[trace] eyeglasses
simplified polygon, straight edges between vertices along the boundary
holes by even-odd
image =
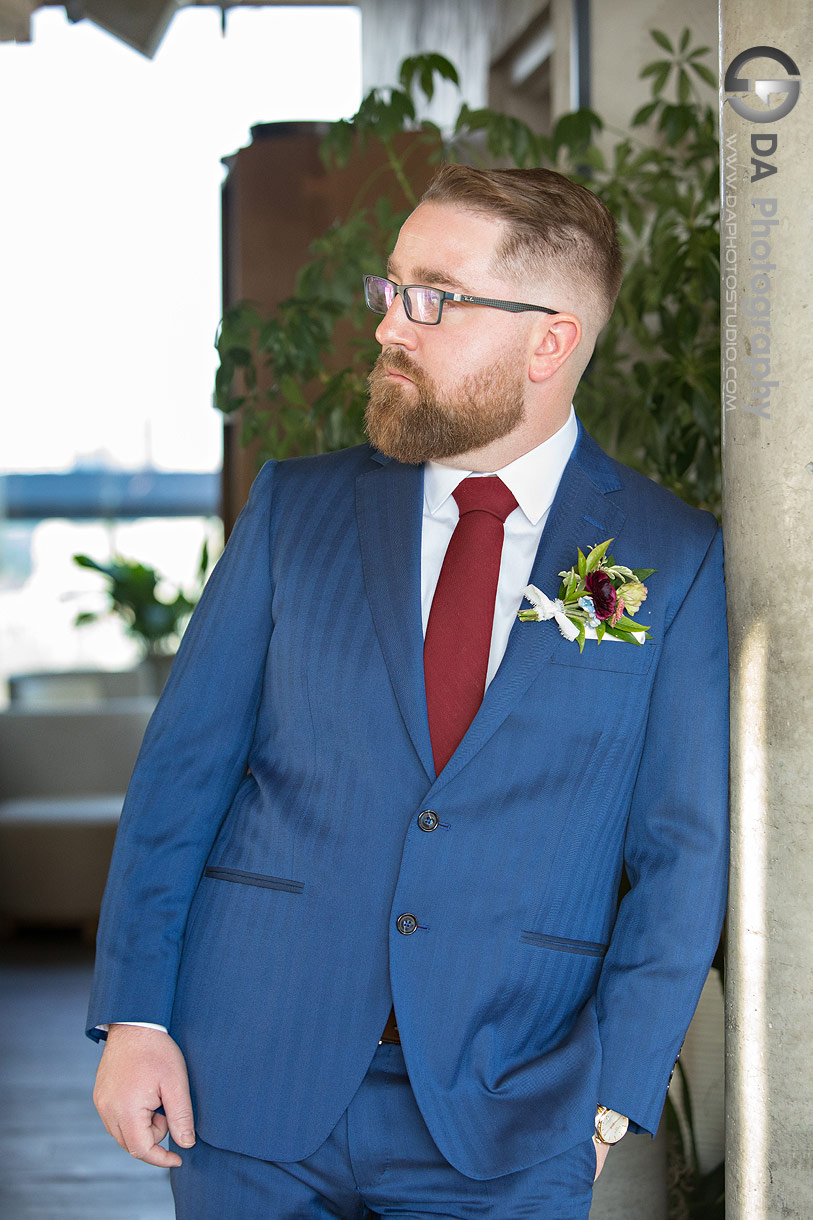
[[[435,325],[441,322],[443,306],[446,301],[467,303],[496,308],[511,312],[539,311],[556,316],[560,311],[551,308],[530,304],[474,296],[462,293],[453,293],[422,285],[399,285],[386,278],[373,275],[364,275],[364,293],[367,307],[376,314],[386,314],[397,295],[401,297],[407,317],[413,322],[426,325]]]

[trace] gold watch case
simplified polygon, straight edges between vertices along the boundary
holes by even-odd
[[[602,1144],[613,1145],[619,1142],[627,1132],[629,1124],[629,1120],[625,1115],[598,1104],[595,1120],[596,1137]]]

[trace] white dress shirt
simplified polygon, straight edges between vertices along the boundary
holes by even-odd
[[[578,426],[572,406],[568,420],[553,436],[501,469],[488,473],[498,475],[513,494],[519,506],[507,516],[497,590],[486,686],[490,683],[498,669],[506,649],[509,635],[523,600],[523,590],[529,582],[531,570],[546,521],[563,473],[577,439]],[[473,473],[430,461],[425,465],[421,560],[422,625],[425,636],[430,609],[446,550],[459,517],[457,504],[452,494],[460,482]],[[465,590],[461,588],[461,602],[465,601]]]
[[[499,668],[517,612],[520,608],[543,530],[561,478],[577,439],[578,426],[572,405],[568,420],[553,436],[498,471],[479,473],[482,478],[488,473],[498,475],[513,494],[518,504],[505,521],[505,533],[498,581],[486,686],[490,683]],[[430,461],[425,465],[421,555],[422,626],[425,635],[430,609],[446,550],[459,517],[458,507],[452,493],[461,481],[473,473]],[[146,1022],[119,1022],[167,1032],[165,1027]],[[465,590],[461,590],[461,601],[465,600]]]

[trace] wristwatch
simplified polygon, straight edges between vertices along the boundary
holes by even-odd
[[[626,1133],[629,1125],[629,1119],[618,1112],[598,1104],[595,1120],[595,1127],[596,1139],[601,1143],[607,1145],[616,1145]]]

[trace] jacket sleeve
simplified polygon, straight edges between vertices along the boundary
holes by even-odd
[[[693,1014],[719,940],[725,905],[728,853],[728,663],[721,533],[718,528],[691,586],[666,628],[652,696],[643,752],[633,794],[625,847],[625,864],[631,887],[621,902],[598,987],[597,1003],[603,1060],[598,1102],[627,1115],[635,1125],[655,1135],[665,1100],[669,1078]]]
[[[168,1026],[188,910],[212,844],[245,772],[256,720],[272,626],[272,592],[270,570],[271,508],[275,463],[269,462],[261,469],[222,556],[210,578],[184,636],[164,692],[149,723],[124,803],[101,913],[95,975],[88,1016],[88,1035],[96,1039],[106,1036],[97,1025],[119,1021],[143,1021]]]

